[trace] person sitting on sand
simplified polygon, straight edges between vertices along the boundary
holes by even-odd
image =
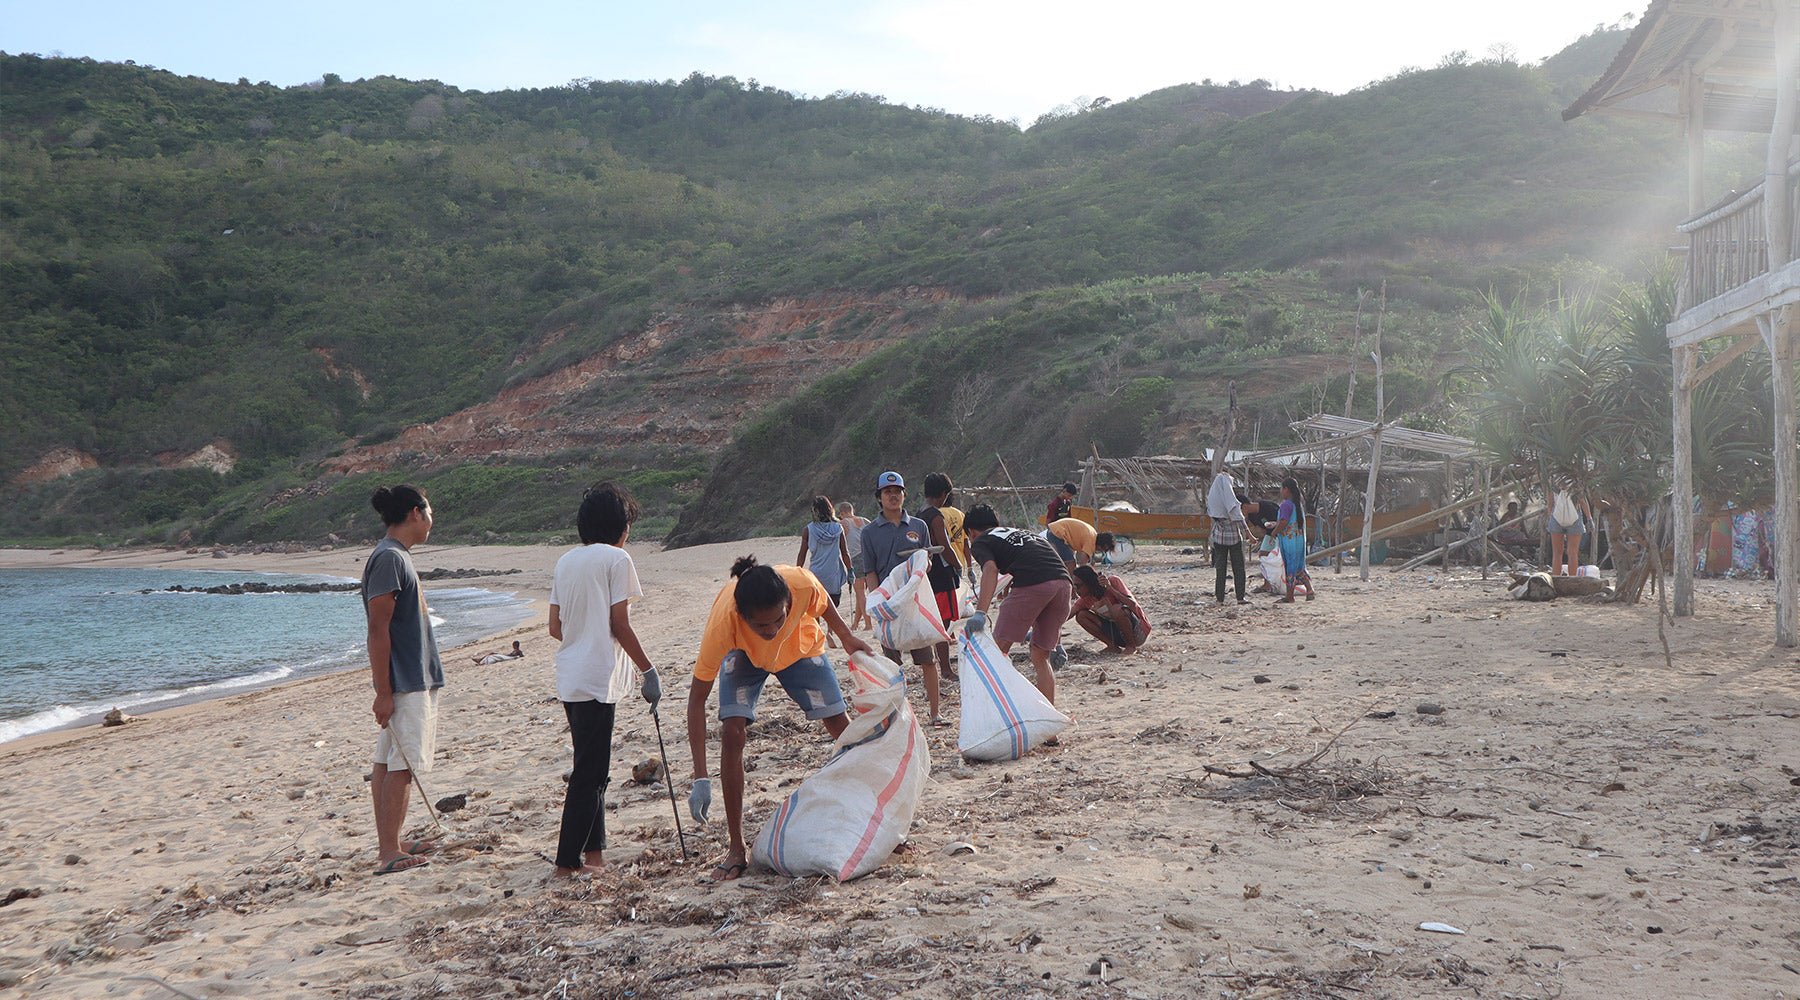
[[[848,654],[874,651],[847,628],[816,576],[799,566],[760,566],[752,555],[734,562],[730,580],[716,597],[707,620],[688,695],[687,725],[695,775],[688,805],[695,821],[706,822],[712,800],[706,750],[707,702],[717,681],[721,738],[720,770],[729,843],[727,854],[712,873],[716,881],[736,880],[746,869],[747,855],[742,830],[745,743],[763,686],[772,674],[809,720],[818,720],[834,739],[848,725],[846,706],[833,667],[825,655],[825,628],[835,634]]]
[[[569,775],[556,854],[554,874],[564,877],[595,874],[605,866],[601,855],[605,846],[604,794],[609,782],[616,703],[628,693],[632,678],[626,666],[627,656],[641,673],[640,691],[654,713],[661,696],[660,676],[645,653],[630,622],[628,603],[643,595],[633,561],[622,546],[641,511],[626,488],[602,482],[587,491],[577,512],[577,531],[582,544],[559,557],[554,570],[548,615],[548,634],[562,643],[555,657],[557,696],[563,705],[573,745],[573,767]]]
[[[1087,632],[1105,643],[1104,653],[1133,652],[1147,641],[1151,628],[1143,611],[1122,579],[1116,575],[1101,576],[1093,566],[1082,566],[1075,570],[1074,620]]]
[[[505,653],[482,655],[478,655],[472,658],[477,664],[486,665],[524,657],[519,641],[514,640],[510,651]]]
[[[367,623],[367,645],[375,696],[372,711],[381,730],[375,748],[371,789],[378,850],[376,874],[389,874],[429,864],[421,855],[437,848],[430,841],[401,841],[414,773],[429,772],[435,752],[438,692],[444,686],[444,674],[421,585],[409,550],[427,540],[435,522],[430,502],[415,486],[401,485],[377,489],[370,502],[387,527],[387,534],[365,561],[360,590]]]

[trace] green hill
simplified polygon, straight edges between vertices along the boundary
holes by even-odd
[[[1265,386],[1248,401],[1265,441],[1317,404],[1321,386],[1344,371],[1355,288],[1390,279],[1400,369],[1421,406],[1473,292],[1566,274],[1571,257],[1618,261],[1667,231],[1682,201],[1675,139],[1645,123],[1560,121],[1556,113],[1618,39],[1601,31],[1537,68],[1477,62],[1406,74],[1344,95],[1187,85],[1045,121],[1030,130],[847,94],[815,99],[699,73],[673,83],[578,82],[562,88],[485,93],[388,78],[287,88],[184,78],[146,67],[0,53],[0,314],[8,362],[0,368],[0,481],[12,481],[0,537],[320,537],[352,517],[371,475],[409,474],[486,506],[449,532],[539,533],[564,528],[567,504],[540,500],[597,475],[635,476],[681,539],[721,538],[791,523],[812,491],[857,493],[872,464],[984,478],[1001,452],[1021,477],[1058,478],[1087,448],[1184,450],[1204,446],[1227,379]],[[722,398],[705,435],[663,429],[620,444],[601,433],[480,454],[403,450],[362,471],[332,472],[410,428],[558,384],[559,373],[604,354],[608,377],[555,406],[642,419],[643,399]],[[754,343],[745,312],[824,295],[854,298],[849,317],[795,325]],[[746,358],[765,352],[815,360],[783,380],[732,384]],[[56,448],[99,467],[45,482],[20,476]],[[229,474],[165,467],[217,441],[237,459]],[[978,422],[948,412],[958,386],[982,400]],[[933,289],[883,313],[869,304],[910,288]]]

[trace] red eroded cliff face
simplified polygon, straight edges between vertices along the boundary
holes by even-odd
[[[488,458],[529,459],[563,451],[637,444],[671,445],[715,450],[727,444],[742,421],[767,405],[910,335],[923,325],[907,318],[922,306],[933,316],[955,297],[941,290],[914,287],[878,294],[828,293],[713,311],[666,315],[574,364],[506,388],[493,399],[426,424],[411,426],[392,439],[369,445],[355,443],[322,464],[327,475],[387,470],[397,464],[434,466]],[[567,328],[547,332],[534,347],[539,350],[563,338]]]

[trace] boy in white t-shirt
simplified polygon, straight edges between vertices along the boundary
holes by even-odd
[[[661,695],[659,674],[649,661],[629,621],[628,601],[643,596],[633,562],[622,547],[640,510],[628,490],[611,483],[601,483],[586,491],[576,521],[582,545],[564,554],[555,565],[548,622],[550,636],[563,642],[555,657],[557,691],[570,726],[574,758],[565,801],[555,863],[557,876],[592,875],[604,867],[604,792],[610,780],[610,757],[616,702],[628,694],[633,680],[626,667],[627,656],[641,672],[641,693],[654,711]]]

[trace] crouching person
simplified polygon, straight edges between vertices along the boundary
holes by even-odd
[[[707,763],[707,703],[716,682],[718,688],[721,737],[720,773],[729,843],[727,854],[711,873],[720,882],[741,877],[748,863],[742,821],[745,737],[765,682],[773,675],[810,720],[820,721],[834,739],[848,724],[846,705],[825,650],[825,628],[837,637],[847,654],[872,651],[868,644],[855,636],[843,622],[824,587],[812,573],[798,566],[762,566],[751,556],[734,562],[730,580],[716,598],[706,625],[688,696],[687,725],[694,769],[689,811],[698,822],[707,820],[713,794]]]

